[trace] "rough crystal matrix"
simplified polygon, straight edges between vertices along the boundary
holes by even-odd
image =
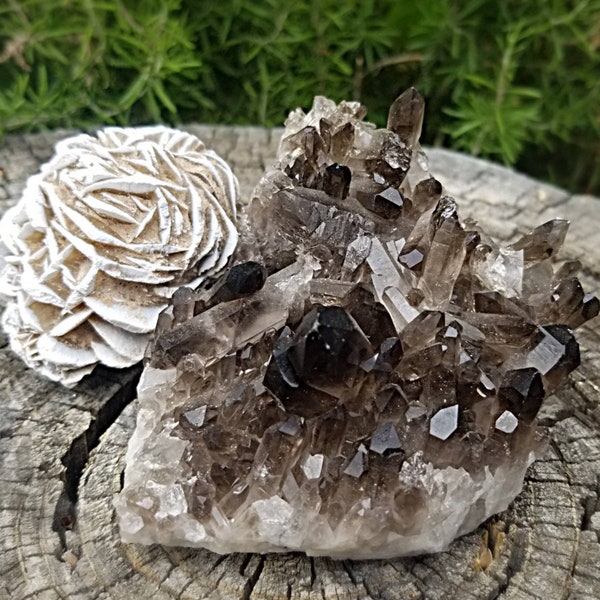
[[[544,224],[509,247],[501,247],[473,225],[460,222],[455,202],[429,174],[418,142],[423,114],[423,99],[410,89],[392,105],[386,130],[363,122],[364,107],[349,101],[339,105],[318,96],[308,115],[298,109],[289,116],[276,165],[264,176],[245,215],[235,262],[228,274],[200,293],[181,289],[159,321],[157,335],[139,388],[140,414],[127,456],[124,488],[115,502],[124,541],[201,546],[218,552],[302,550],[308,554],[356,558],[388,557],[444,550],[452,540],[506,507],[520,491],[525,471],[540,448],[535,419],[542,402],[580,362],[573,329],[598,313],[598,300],[582,291],[573,262],[555,269],[551,261],[565,238],[568,223],[558,220]]]

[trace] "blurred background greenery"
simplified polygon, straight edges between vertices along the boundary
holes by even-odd
[[[415,84],[428,101],[423,142],[462,150],[501,162],[574,191],[600,193],[600,0],[156,0],[1,0],[0,5],[0,135],[62,126],[84,128],[106,123],[125,124],[199,122],[281,125],[288,111],[298,106],[309,108],[316,93],[336,99],[359,99],[369,107],[369,119],[384,126],[388,104],[405,88]]]

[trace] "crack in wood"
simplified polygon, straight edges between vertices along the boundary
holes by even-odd
[[[590,490],[589,495],[582,499],[583,513],[581,523],[581,531],[594,530],[591,520],[594,514],[598,511],[599,495],[598,483],[595,489]]]
[[[79,483],[90,453],[97,445],[101,436],[116,420],[123,410],[136,397],[136,389],[142,370],[141,364],[131,368],[133,375],[126,384],[122,387],[100,408],[92,419],[87,430],[73,440],[68,450],[60,460],[65,468],[63,476],[63,489],[55,506],[52,526],[52,530],[58,534],[60,546],[63,550],[67,548],[66,532],[71,530],[75,526],[77,515],[76,511]]]
[[[310,556],[312,557],[309,557],[310,567],[310,587],[311,591],[313,589],[316,578],[317,577],[316,572],[314,557]]]
[[[209,568],[208,573],[209,574],[214,572],[219,566],[220,565],[229,558],[229,555],[217,555],[213,565]]]
[[[251,600],[252,593],[256,586],[260,578],[264,568],[265,562],[265,555],[260,555],[257,566],[255,568],[248,578],[243,590],[242,595],[240,600]]]
[[[243,559],[241,565],[240,563],[239,574],[242,576],[246,576],[246,569],[248,566],[254,554],[250,553],[246,553]]]
[[[353,571],[351,561],[347,560],[343,560],[342,565],[348,576],[353,585],[356,586],[357,584],[357,579]]]

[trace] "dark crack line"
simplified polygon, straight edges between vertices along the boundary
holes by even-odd
[[[261,555],[258,564],[253,573],[249,576],[244,588],[241,600],[250,600],[253,591],[263,571],[266,559],[265,555]]]
[[[600,508],[600,475],[598,473],[595,486],[588,488],[590,492],[586,497],[582,499],[584,510],[581,527],[582,531],[593,530],[591,520],[593,516]]]
[[[142,370],[141,364],[131,368],[132,374],[130,380],[113,395],[98,411],[93,417],[87,430],[73,440],[68,450],[63,456],[61,461],[65,468],[63,476],[63,488],[55,507],[52,525],[52,529],[57,533],[62,549],[67,549],[66,532],[74,528],[76,521],[76,508],[78,497],[78,490],[81,477],[88,460],[90,452],[98,445],[100,438],[116,420],[125,408],[136,397],[136,389]]]
[[[220,555],[219,557],[218,555],[214,563],[210,568],[208,572],[209,574],[214,572],[223,562],[229,558],[229,555]]]
[[[363,576],[363,578],[361,582],[363,587],[369,598],[374,599],[378,598],[377,597],[374,593],[374,591],[369,582]],[[362,600],[358,594],[359,594],[359,592],[358,587],[356,591],[357,595],[357,597],[356,595],[357,600]]]
[[[311,572],[310,581],[310,589],[312,590],[317,577],[315,564],[314,557],[310,555],[309,559],[310,565],[310,574]]]
[[[239,569],[239,574],[242,576],[246,576],[246,575],[245,571],[248,566],[253,555],[252,553],[246,553],[242,562]]]
[[[350,580],[355,587],[357,586],[357,580],[356,576],[353,571],[352,566],[352,565],[349,560],[342,560],[342,565]]]

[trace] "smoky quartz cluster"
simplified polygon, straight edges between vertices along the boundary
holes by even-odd
[[[181,288],[161,317],[139,389],[140,414],[128,452],[124,487],[116,501],[122,536],[125,541],[201,546],[219,552],[300,550],[309,554],[348,558],[379,558],[438,551],[494,513],[504,510],[521,489],[525,471],[541,447],[535,421],[543,400],[579,365],[579,348],[572,330],[599,313],[599,300],[585,293],[575,275],[579,265],[570,261],[559,266],[553,260],[565,237],[568,223],[559,219],[544,224],[508,247],[501,247],[473,224],[460,221],[455,202],[429,173],[419,143],[424,107],[423,98],[411,88],[393,102],[385,130],[364,122],[365,108],[354,101],[338,104],[318,96],[309,114],[296,109],[288,118],[276,165],[265,174],[241,218],[240,240],[230,272],[200,291]]]

